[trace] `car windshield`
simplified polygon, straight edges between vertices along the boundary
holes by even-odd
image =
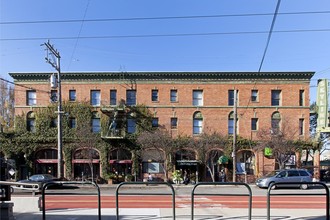
[[[274,170],[276,171],[273,171],[265,175],[267,176],[264,177],[271,177],[276,175],[281,171],[277,170]]]
[[[29,180],[34,181],[39,181],[44,180],[48,179],[46,180],[50,179],[54,179],[53,178],[51,175],[45,174],[43,175],[34,175],[29,178]]]

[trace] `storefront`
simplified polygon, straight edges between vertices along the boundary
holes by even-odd
[[[92,180],[98,178],[100,175],[100,161],[99,152],[94,149],[88,149],[84,148],[86,149],[79,149],[74,152],[73,157],[72,163],[73,165],[73,175],[75,180]]]
[[[57,166],[58,162],[57,155],[57,150],[55,149],[44,149],[36,152],[35,157],[35,174],[49,174],[55,177],[57,176]]]

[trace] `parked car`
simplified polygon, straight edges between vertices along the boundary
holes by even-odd
[[[39,189],[43,188],[42,187],[45,183],[57,181],[58,179],[53,176],[49,174],[36,174],[34,175],[33,175],[27,179],[18,181],[20,183],[37,183],[39,185]],[[23,185],[22,188],[32,188],[32,186],[30,185]]]
[[[286,170],[276,170],[272,172],[261,178],[257,179],[256,184],[258,187],[263,188],[268,188],[272,183],[276,183],[297,182],[312,182],[312,176],[307,170],[301,169],[290,169]],[[283,187],[299,187],[302,189],[306,189],[309,187],[308,184],[290,185],[281,184],[280,186]]]

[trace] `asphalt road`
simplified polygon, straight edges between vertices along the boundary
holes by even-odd
[[[194,189],[194,185],[172,185],[175,195],[186,195],[191,196],[193,188],[194,190],[194,194],[244,194],[249,195],[249,190],[246,186],[242,185],[200,185]],[[167,185],[152,184],[146,185],[147,184],[139,185],[133,185],[122,185],[118,191],[120,193],[144,194],[148,193],[153,194],[172,194],[172,189]],[[59,194],[68,195],[72,194],[89,195],[97,195],[98,189],[91,185],[66,185],[56,189],[47,189],[46,192],[48,194]],[[303,194],[325,194],[326,190],[320,187],[313,186],[306,190],[302,190],[298,188],[287,188],[272,190],[271,193],[273,194],[277,193],[278,194],[301,194],[303,197]],[[116,192],[118,185],[109,185],[105,184],[103,185],[99,185],[101,195],[116,195]],[[268,190],[266,189],[261,189],[254,185],[248,185],[251,190],[252,196],[267,196]],[[24,195],[28,196],[32,194],[31,191],[27,190],[15,189],[12,196],[20,196]]]

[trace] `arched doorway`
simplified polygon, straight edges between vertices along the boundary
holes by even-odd
[[[132,169],[132,162],[131,157],[132,159],[132,154],[129,150],[120,148],[116,149],[115,149],[109,152],[109,156],[110,170],[111,172],[116,174],[124,178],[127,174],[133,174],[131,173]]]
[[[165,172],[166,168],[164,167],[165,165],[165,154],[162,150],[154,148],[147,148],[149,149],[144,149],[141,156],[142,160],[142,175],[143,179],[147,179],[149,173],[154,177],[164,179],[165,177]]]
[[[100,158],[99,153],[97,150],[89,148],[81,148],[83,149],[79,149],[74,152],[73,157],[72,164],[73,162],[74,179],[79,180],[91,180],[95,179],[100,176]]]
[[[44,149],[37,151],[35,154],[35,173],[38,174],[49,174],[55,177],[57,176],[57,166],[58,162],[57,155],[57,150],[55,149]]]
[[[237,177],[239,182],[245,182],[250,183],[255,181],[255,155],[253,151],[249,150],[242,150],[237,153],[236,171]]]
[[[187,174],[190,178],[190,180],[195,181],[200,180],[200,173],[199,162],[200,161],[196,160],[196,155],[195,151],[187,149],[182,149],[178,151],[177,151],[175,155],[175,166],[176,170],[180,170],[181,172],[181,174],[187,173]]]

